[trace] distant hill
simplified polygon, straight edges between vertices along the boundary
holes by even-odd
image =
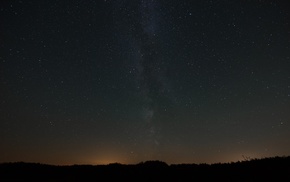
[[[148,161],[133,165],[126,165],[117,163],[105,165],[84,165],[58,166],[34,163],[26,163],[22,162],[12,163],[4,163],[0,164],[0,182],[13,181],[55,181],[99,181],[103,180],[107,181],[112,180],[125,181],[232,181],[264,181],[290,181],[290,156],[288,157],[278,157],[259,159],[254,159],[240,162],[211,164],[182,164],[168,165],[164,162],[160,161]]]

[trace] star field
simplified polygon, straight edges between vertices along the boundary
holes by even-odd
[[[211,163],[243,160],[244,156],[255,158],[290,155],[290,54],[289,3],[273,1],[214,1],[134,0],[79,1],[75,0],[51,1],[15,1],[0,2],[0,162],[27,161],[54,164],[103,164],[115,162],[125,163],[135,163],[148,160],[160,160],[169,163]]]

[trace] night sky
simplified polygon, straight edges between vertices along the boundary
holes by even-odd
[[[36,162],[61,165],[66,164],[101,164],[114,163],[133,164],[148,160],[160,160],[169,163],[205,163],[228,162],[256,158],[290,155],[290,4],[283,1],[257,0],[250,1],[180,0],[53,0],[46,1],[32,0],[5,1],[0,2],[0,162]]]

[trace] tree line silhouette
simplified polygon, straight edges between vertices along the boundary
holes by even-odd
[[[141,181],[290,181],[290,156],[287,157],[276,157],[260,159],[254,159],[229,163],[203,164],[175,164],[169,165],[161,161],[147,161],[132,165],[127,165],[116,163],[105,165],[81,165],[59,166],[35,163],[26,163],[22,162],[10,163],[4,163],[0,164],[0,182],[11,181],[92,181],[108,181],[112,180]]]

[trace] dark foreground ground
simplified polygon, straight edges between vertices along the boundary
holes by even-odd
[[[112,164],[106,165],[99,165],[95,166],[89,165],[56,166],[41,164],[18,162],[20,163],[6,163],[0,164],[0,182],[13,181],[163,181],[232,181],[248,181],[261,181],[265,182],[270,181],[286,181],[290,182],[290,156],[288,157],[278,157],[261,159],[232,163],[206,165],[208,164],[190,164],[168,165],[166,163],[158,161],[149,161],[133,165]]]

